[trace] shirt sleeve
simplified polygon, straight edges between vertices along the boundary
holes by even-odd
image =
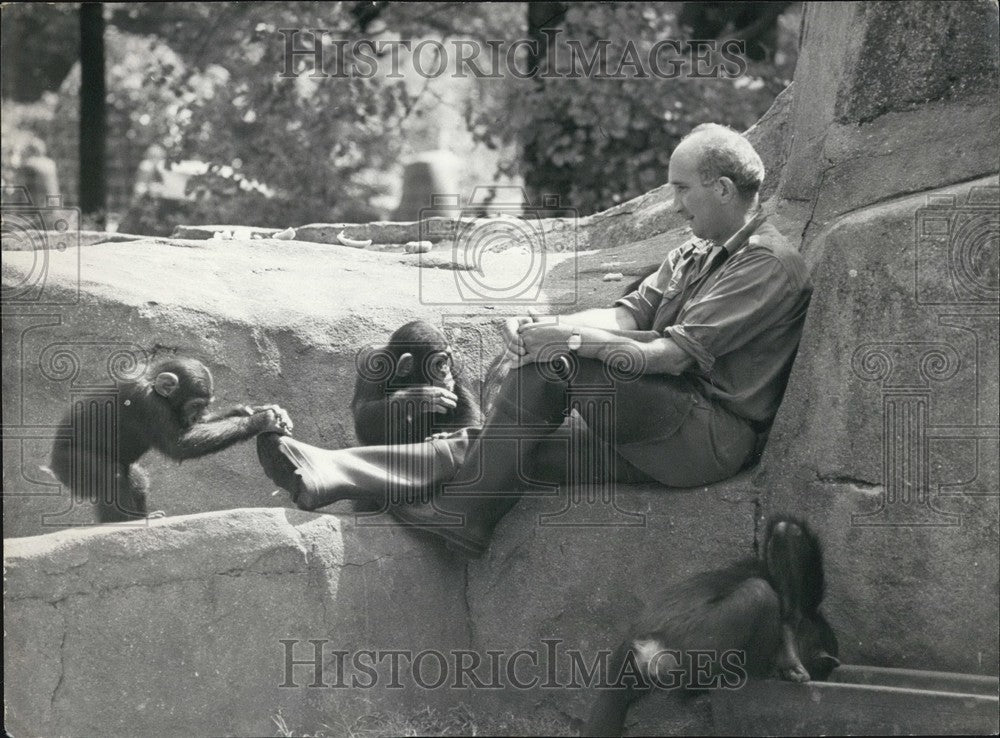
[[[663,289],[668,283],[684,250],[690,244],[683,244],[669,252],[666,259],[657,271],[649,275],[640,285],[638,289],[618,299],[613,305],[625,307],[633,317],[639,330],[651,330],[657,310],[662,300]]]
[[[704,293],[685,305],[675,324],[664,329],[664,335],[670,337],[695,360],[703,373],[710,373],[717,358],[741,347],[781,320],[792,317],[797,308],[804,285],[790,274],[781,260],[768,250],[744,250],[732,257],[722,268],[724,273]]]
[[[634,319],[639,330],[649,330],[652,325],[656,312],[662,298],[662,292],[655,286],[656,278],[659,271],[648,276],[640,285],[638,289],[618,299],[613,305],[625,307]]]

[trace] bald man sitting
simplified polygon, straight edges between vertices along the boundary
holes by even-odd
[[[534,316],[507,322],[509,372],[483,427],[421,444],[325,451],[280,435],[259,436],[258,454],[267,476],[290,492],[298,506],[311,510],[348,497],[378,502],[404,523],[432,531],[469,556],[480,556],[487,547],[495,524],[513,506],[526,485],[523,469],[535,480],[566,480],[566,463],[587,463],[566,452],[565,440],[557,444],[576,390],[602,388],[614,396],[615,417],[584,417],[588,431],[606,443],[614,462],[592,471],[606,474],[610,465],[618,482],[656,481],[674,487],[701,486],[724,479],[755,463],[779,406],[802,331],[812,290],[803,258],[760,213],[758,193],[764,179],[764,163],[748,141],[736,131],[716,124],[703,124],[682,139],[671,156],[668,175],[676,210],[688,221],[694,238],[669,251],[660,269],[612,306],[541,320]]]

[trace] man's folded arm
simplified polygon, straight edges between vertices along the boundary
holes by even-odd
[[[634,315],[629,309],[619,305],[615,307],[590,309],[576,313],[560,316],[558,321],[566,325],[597,328],[615,332],[622,331],[637,331],[638,324]]]
[[[635,358],[631,365],[639,367],[640,374],[665,374],[678,375],[695,365],[695,360],[674,341],[654,331],[615,332],[596,328],[585,327],[580,329],[581,345],[577,353],[584,358],[596,359],[605,362],[620,354],[630,354]],[[638,334],[632,338],[627,333]]]
[[[804,276],[800,280],[793,277],[778,259],[766,252],[752,251],[733,256],[734,263],[739,258],[740,268],[727,273],[683,310],[677,324],[665,328],[665,334],[697,363],[703,374],[711,372],[716,358],[733,351],[756,339],[760,334],[777,323],[799,320],[808,303],[808,288]]]

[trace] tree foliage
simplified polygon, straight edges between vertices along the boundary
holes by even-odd
[[[510,76],[488,89],[469,105],[466,118],[475,135],[492,146],[515,141],[519,156],[503,163],[504,174],[521,174],[534,201],[544,194],[556,194],[582,214],[595,212],[664,184],[669,156],[680,137],[700,122],[715,121],[743,131],[754,123],[789,82],[795,61],[795,33],[784,33],[778,54],[764,61],[750,63],[745,74],[734,78],[695,78],[685,73],[675,79],[642,76],[626,64],[622,69],[623,79],[569,76],[572,41],[592,51],[605,42],[611,75],[631,44],[644,61],[657,41],[687,38],[669,4],[651,3],[570,3],[549,54],[559,75],[549,78],[519,79]]]
[[[184,205],[184,220],[278,226],[316,221],[371,220],[380,214],[372,202],[385,191],[386,173],[397,167],[408,127],[427,104],[418,85],[380,73],[370,77],[309,77],[310,61],[298,59],[305,72],[296,79],[283,78],[285,45],[279,29],[329,29],[329,39],[465,39],[511,43],[534,36],[528,25],[528,5],[491,3],[234,2],[230,3],[125,3],[108,5],[108,52],[109,156],[125,159],[132,174],[153,143],[161,147],[170,161],[198,160],[209,164],[207,172],[191,181],[198,198]],[[795,61],[795,19],[785,21],[777,56],[753,63],[740,78],[655,78],[628,74],[622,79],[576,77],[479,79],[466,103],[465,120],[474,139],[508,153],[498,174],[522,178],[536,202],[542,194],[561,194],[564,203],[584,214],[605,208],[664,183],[669,156],[678,139],[695,124],[713,119],[742,130],[754,123],[789,80]],[[613,69],[630,42],[642,57],[658,40],[687,38],[676,17],[680,3],[572,3],[556,14],[560,35],[550,53],[565,70],[571,40],[590,51],[604,43]],[[61,164],[74,158],[78,72],[71,72],[61,89],[49,147]],[[73,33],[74,15],[63,9],[57,14],[62,34]],[[51,38],[36,53],[50,53]],[[524,70],[525,50],[514,61]],[[72,186],[75,170],[62,180]],[[161,218],[152,211],[146,221]]]

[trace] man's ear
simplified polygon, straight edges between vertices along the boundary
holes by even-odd
[[[166,398],[171,397],[174,392],[179,388],[179,379],[177,375],[171,372],[161,372],[156,377],[154,381],[154,390],[160,395]]]
[[[732,200],[738,197],[738,192],[734,182],[731,178],[723,176],[716,180],[722,189],[722,199],[726,201]]]
[[[407,376],[411,374],[414,366],[414,358],[412,354],[408,352],[404,352],[398,359],[395,373],[397,377]]]

